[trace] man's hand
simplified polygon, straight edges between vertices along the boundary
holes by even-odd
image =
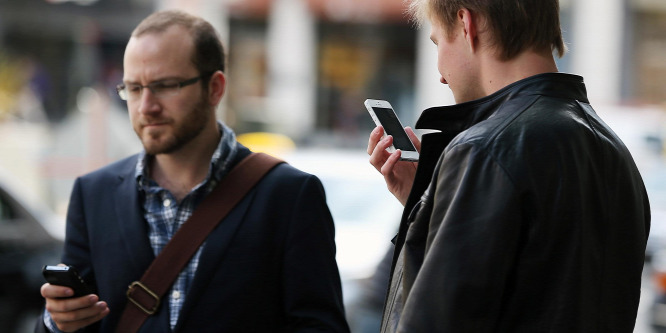
[[[41,287],[41,294],[46,300],[46,309],[58,328],[64,332],[73,332],[100,320],[110,312],[106,302],[100,301],[97,295],[92,294],[76,298],[67,298],[73,296],[73,290],[67,287],[54,285],[47,283]]]
[[[382,139],[384,131],[382,127],[378,126],[370,134],[367,151],[370,156],[370,162],[384,177],[390,192],[404,205],[405,205],[413,184],[417,163],[405,161],[400,161],[401,151],[397,149],[393,154],[385,150],[392,145],[393,141],[392,135]],[[421,147],[418,138],[411,128],[407,127],[404,129],[419,152]]]

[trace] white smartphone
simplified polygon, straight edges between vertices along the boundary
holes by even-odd
[[[401,160],[412,161],[418,161],[419,156],[418,152],[405,131],[403,126],[398,118],[389,102],[382,100],[367,99],[364,103],[372,118],[376,125],[384,127],[384,137],[390,134],[393,138],[393,145],[388,150],[393,153],[396,149],[401,149]]]

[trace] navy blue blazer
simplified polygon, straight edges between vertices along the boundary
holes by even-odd
[[[230,213],[209,236],[205,242],[196,274],[175,327],[175,332],[307,332],[312,331],[349,332],[344,314],[339,273],[335,259],[334,225],[326,203],[324,191],[319,179],[282,163],[272,170]],[[136,155],[79,178],[75,182],[68,211],[66,239],[62,262],[77,267],[84,278],[96,288],[100,299],[107,302],[111,311],[102,321],[87,328],[88,331],[113,332],[127,301],[125,292],[131,282],[139,279],[154,258],[147,234],[147,223],[143,216],[135,175]],[[159,312],[146,321],[140,332],[169,332],[168,303],[165,299],[160,306]],[[251,152],[243,147],[239,152],[236,163]]]

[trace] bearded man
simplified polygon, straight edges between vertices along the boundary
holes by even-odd
[[[148,305],[126,294],[127,286],[138,280],[154,259],[213,190],[233,192],[235,188],[218,189],[234,167],[252,152],[237,142],[233,131],[215,118],[215,109],[225,92],[224,57],[222,45],[213,27],[201,18],[177,11],[164,11],[148,16],[133,32],[125,50],[123,83],[118,86],[118,94],[127,104],[132,125],[144,148],[140,153],[78,178],[75,182],[68,211],[65,248],[62,263],[76,267],[83,279],[97,292],[74,298],[71,288],[46,283],[40,290],[46,301],[45,311],[37,326],[38,331],[59,331],[112,332],[118,330],[126,308],[152,311],[139,329],[143,332],[348,332],[342,301],[340,277],[335,259],[334,226],[319,179],[285,164],[279,164],[268,172],[208,235],[184,267],[161,300]],[[130,289],[131,293],[150,293],[147,287]]]

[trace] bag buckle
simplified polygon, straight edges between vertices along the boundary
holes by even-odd
[[[157,310],[159,306],[160,302],[160,297],[146,286],[139,281],[135,281],[130,284],[126,294],[129,300],[141,310],[145,313],[149,315],[153,315]],[[141,297],[142,295],[136,295],[145,300],[147,297],[146,296],[152,297],[154,300],[154,304],[152,307],[143,305],[131,295],[138,290],[144,291],[143,296],[145,297]]]

